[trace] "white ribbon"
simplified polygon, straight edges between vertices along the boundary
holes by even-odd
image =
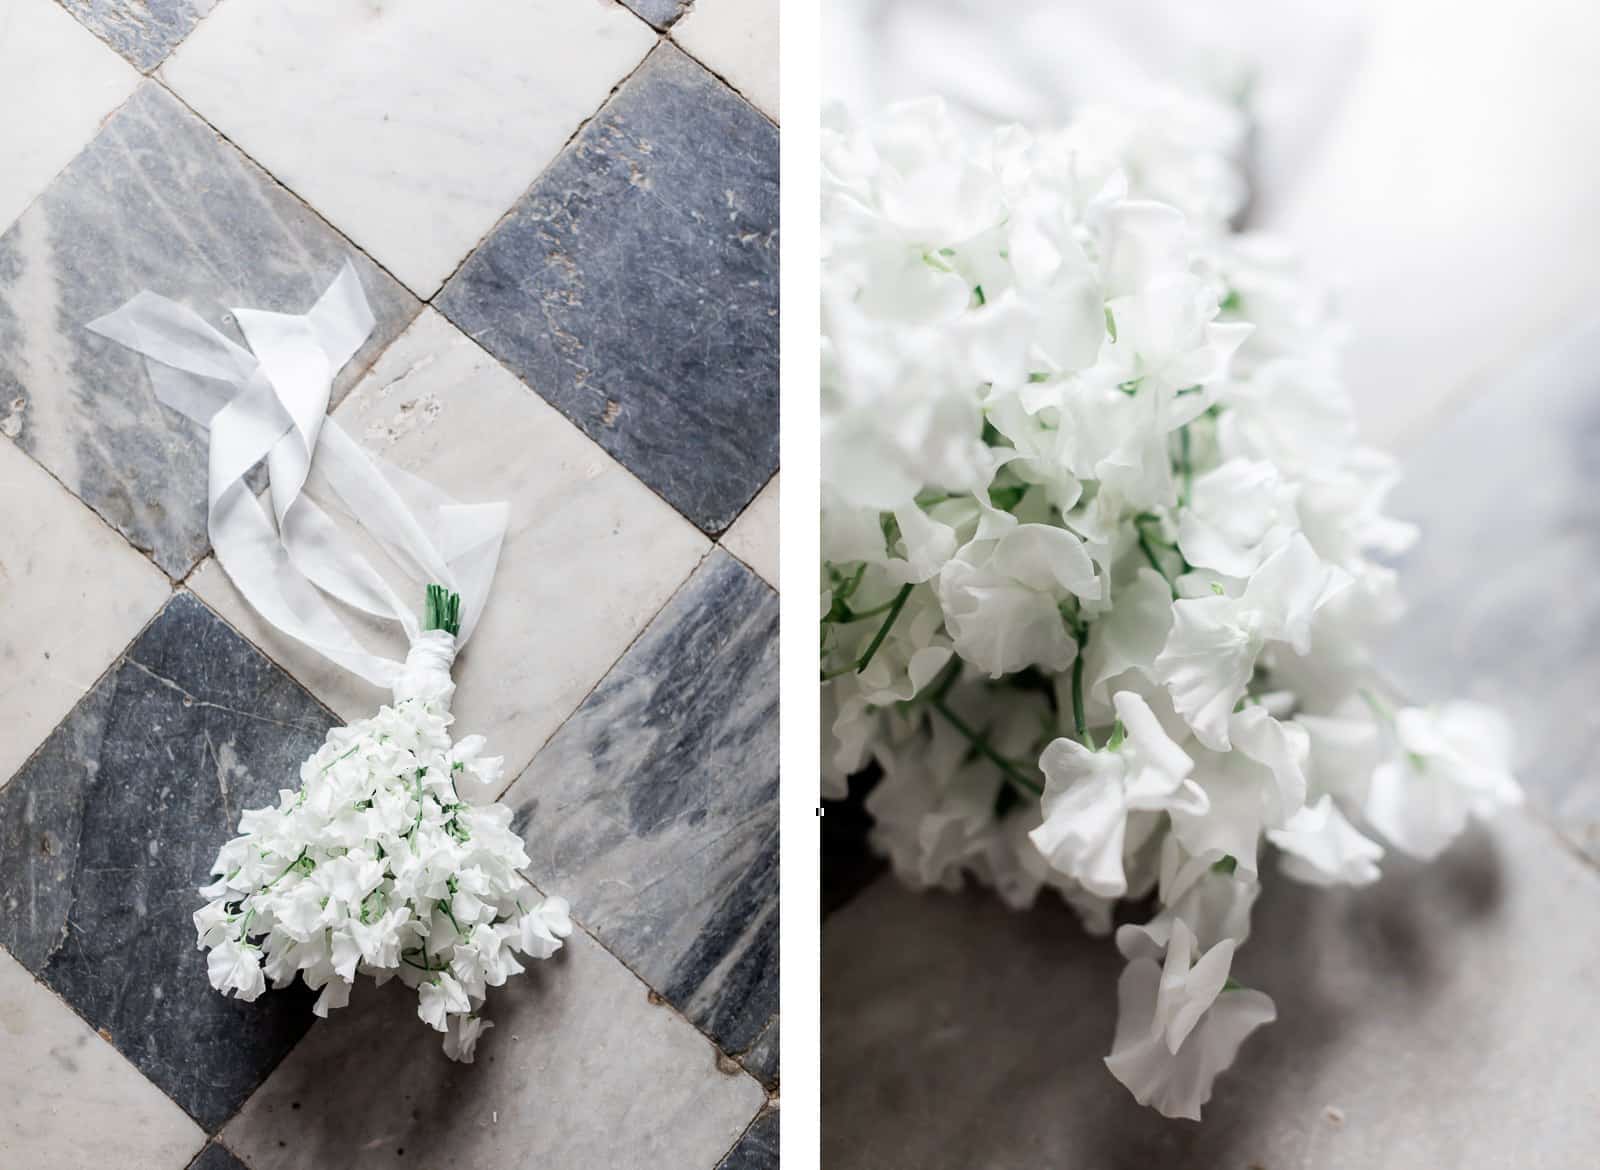
[[[347,261],[331,286],[304,316],[235,308],[232,313],[251,349],[238,346],[184,306],[145,290],[114,312],[89,324],[87,328],[144,355],[157,398],[210,430],[208,531],[219,562],[252,607],[277,629],[375,685],[409,693],[419,688],[418,673],[447,681],[454,650],[467,641],[484,607],[508,521],[505,502],[460,505],[431,484],[371,456],[327,413],[333,378],[365,342],[375,322],[354,268]],[[339,530],[314,495],[338,506],[367,531],[419,586],[413,605],[405,602]],[[323,594],[368,614],[400,623],[412,648],[405,664],[373,653],[358,643]],[[453,640],[420,630],[415,614],[424,583],[437,583],[461,595],[461,633]],[[270,475],[271,518],[244,479],[264,457]]]

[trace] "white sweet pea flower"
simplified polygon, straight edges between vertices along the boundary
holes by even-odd
[[[1431,708],[1405,708],[1393,715],[1394,755],[1374,771],[1365,811],[1366,819],[1386,840],[1407,854],[1426,860],[1436,856],[1463,831],[1470,816],[1487,817],[1502,808],[1521,804],[1524,794],[1510,771],[1512,736],[1510,725],[1499,712],[1478,703],[1458,701]]]
[[[281,988],[298,978],[319,994],[313,1010],[320,1016],[347,1005],[354,982],[363,972],[380,982],[397,975],[419,994],[419,1013],[442,1032],[448,1015],[478,1010],[487,991],[523,970],[509,946],[528,857],[505,805],[470,805],[457,790],[458,782],[493,791],[498,788],[500,760],[484,756],[478,736],[451,744],[445,699],[405,698],[358,723],[332,730],[322,748],[302,765],[299,791],[282,790],[276,806],[246,811],[240,819],[240,835],[224,845],[212,870],[219,878],[203,892],[210,901],[193,915],[199,947],[209,950],[208,969],[214,986],[250,999],[261,993],[267,979]],[[565,917],[552,911],[539,920],[552,935]],[[529,923],[532,956],[556,949],[532,938],[538,927]]]
[[[1196,752],[1194,778],[1209,802],[1201,815],[1179,808],[1172,812],[1173,832],[1186,851],[1193,857],[1232,858],[1247,876],[1258,875],[1257,848],[1263,830],[1283,827],[1304,805],[1306,790],[1304,766],[1309,750],[1304,729],[1278,721],[1263,707],[1253,706],[1229,716],[1228,728],[1233,747],[1227,752]]]
[[[349,980],[335,977],[325,984],[313,1007],[313,1013],[320,1018],[326,1018],[331,1010],[348,1006],[352,984]]]
[[[1384,854],[1382,847],[1363,835],[1351,825],[1328,795],[1324,795],[1315,804],[1306,806],[1288,820],[1282,829],[1266,831],[1267,839],[1284,852],[1280,867],[1286,875],[1309,884],[1325,886],[1343,884],[1357,886],[1369,884],[1379,877],[1378,862]]]
[[[476,1044],[482,1032],[494,1027],[493,1022],[474,1015],[467,1016],[456,1015],[448,1018],[450,1025],[444,1040],[444,1050],[450,1059],[469,1064],[474,1062]]]
[[[1295,489],[1282,481],[1276,468],[1269,463],[1235,458],[1194,479],[1192,495],[1179,520],[1178,544],[1189,563],[1234,578],[1250,578],[1268,556],[1282,548],[1299,528],[1294,506]]]
[[[573,931],[569,905],[563,897],[546,897],[537,900],[516,922],[513,942],[522,952],[535,959],[549,958],[560,948]]]
[[[1133,295],[1111,298],[1106,306],[1117,326],[1117,339],[1107,346],[1107,360],[1118,384],[1126,388],[1131,398],[1155,404],[1150,425],[1160,435],[1191,422],[1211,405],[1216,388],[1235,351],[1250,333],[1249,325],[1213,322],[1218,307],[1214,288],[1185,272],[1157,277]]]
[[[1504,727],[1470,706],[1395,713],[1363,701],[1375,675],[1372,648],[1403,611],[1391,559],[1414,535],[1384,511],[1396,464],[1359,443],[1330,296],[1307,281],[1296,258],[1267,237],[1234,234],[1228,219],[1242,203],[1242,115],[1215,103],[1158,103],[1138,113],[1085,109],[1067,128],[1042,134],[1011,126],[968,142],[936,102],[901,106],[862,128],[830,114],[823,144],[821,665],[825,796],[845,795],[849,776],[876,761],[883,773],[866,803],[872,843],[909,887],[955,889],[971,878],[1019,909],[1048,889],[1072,905],[1092,933],[1110,933],[1116,901],[1160,892],[1155,916],[1116,932],[1126,959],[1113,1070],[1143,1102],[1193,1118],[1245,1035],[1272,1016],[1271,1000],[1225,981],[1232,953],[1248,936],[1265,836],[1288,877],[1321,885],[1371,882],[1383,852],[1369,828],[1405,851],[1431,856],[1476,816],[1517,801]],[[332,768],[309,806],[290,793],[224,851],[209,898],[229,900],[195,924],[212,945],[237,932],[239,896],[275,880],[305,842],[393,835],[396,811],[381,785],[360,817],[351,811],[373,768],[400,776],[426,758],[442,727],[419,726]],[[440,910],[440,880],[469,862],[425,822],[379,889],[419,908],[402,942],[400,976],[414,986],[456,952],[482,921],[515,946],[505,896],[454,897],[460,929]],[[341,923],[345,901],[296,903],[298,889],[350,885],[339,871],[288,874],[260,912],[287,918],[265,941],[266,974],[320,983],[335,976],[325,937],[363,938]]]
[[[1159,891],[1163,910],[1145,924],[1125,924],[1116,930],[1116,943],[1125,958],[1161,957],[1167,949],[1175,922],[1181,921],[1194,937],[1200,950],[1208,950],[1226,938],[1242,946],[1250,934],[1250,914],[1262,887],[1256,877],[1240,870],[1233,857],[1190,857],[1174,836],[1168,836],[1162,846]]]
[[[208,976],[212,986],[225,994],[232,994],[245,1001],[252,1001],[260,996],[265,989],[265,980],[262,969],[260,948],[228,938],[214,947],[208,956]]]
[[[1044,822],[1029,837],[1052,867],[1066,874],[1088,891],[1102,897],[1120,897],[1128,890],[1123,864],[1130,813],[1183,809],[1202,817],[1207,809],[1206,796],[1189,777],[1194,762],[1168,737],[1144,700],[1132,692],[1119,692],[1113,702],[1126,734],[1115,748],[1095,752],[1072,739],[1058,738],[1046,748],[1039,762],[1047,782],[1041,802]]]
[[[1053,671],[1066,668],[1077,654],[1077,644],[1062,618],[1061,605],[1072,599],[1093,600],[1101,595],[1101,583],[1080,539],[1065,529],[1043,524],[1018,524],[994,538],[971,540],[945,567],[938,580],[938,598],[957,653],[995,678],[1034,664]]]
[[[1141,1104],[1152,1106],[1165,1116],[1200,1120],[1200,1108],[1210,1099],[1215,1076],[1231,1066],[1243,1041],[1257,1028],[1277,1018],[1272,999],[1259,991],[1227,986],[1235,942],[1225,938],[1191,964],[1194,938],[1185,923],[1175,920],[1163,964],[1150,957],[1134,958],[1125,968],[1118,985],[1119,1012],[1112,1052],[1104,1063]]]
[[[1229,749],[1228,715],[1245,693],[1260,653],[1270,641],[1283,641],[1300,654],[1310,653],[1311,618],[1350,581],[1345,574],[1321,561],[1303,538],[1296,536],[1263,563],[1238,597],[1217,595],[1178,600],[1173,605],[1174,623],[1166,644],[1154,664],[1158,679],[1170,688],[1177,710],[1184,715],[1203,744],[1217,752]]]
[[[419,1018],[440,1032],[448,1030],[448,1017],[453,1014],[465,1014],[471,1010],[471,1005],[465,990],[453,975],[447,972],[441,972],[420,985],[418,1014]]]
[[[1348,808],[1360,810],[1366,803],[1373,773],[1380,761],[1380,730],[1367,706],[1354,696],[1337,705],[1329,715],[1298,713],[1293,721],[1307,732],[1309,752],[1307,772],[1311,792],[1331,795]]]
[[[1114,591],[1113,608],[1091,624],[1086,657],[1086,674],[1091,694],[1102,693],[1110,680],[1134,669],[1153,679],[1155,661],[1165,645],[1172,622],[1172,595],[1169,583],[1155,569],[1140,566],[1131,580]]]

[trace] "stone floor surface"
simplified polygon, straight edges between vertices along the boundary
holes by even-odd
[[[576,1165],[764,1170],[777,1166],[777,3],[530,0],[515,7],[201,0],[0,0],[0,100],[15,113],[0,132],[0,476],[9,499],[0,547],[0,1168],[37,1170],[327,1170],[330,1166],[478,1169]],[[496,994],[475,1065],[449,1063],[405,996],[363,983],[348,1010],[318,1022],[295,990],[243,1004],[211,991],[189,920],[212,860],[244,809],[270,801],[332,725],[369,714],[386,697],[287,643],[249,609],[211,555],[205,527],[206,435],[156,402],[139,360],[82,328],[142,288],[180,299],[224,331],[230,305],[303,312],[348,258],[354,263],[379,324],[334,388],[337,417],[369,449],[464,500],[506,499],[511,519],[489,610],[455,670],[457,730],[483,733],[507,761],[505,785],[532,858],[527,879],[569,898],[579,929],[561,955]],[[360,637],[397,655],[393,634],[353,621]]]

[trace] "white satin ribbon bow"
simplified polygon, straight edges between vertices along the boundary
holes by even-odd
[[[415,614],[424,583],[438,583],[461,595],[461,627],[454,646],[465,644],[482,612],[507,525],[506,503],[459,504],[432,485],[370,455],[327,413],[333,378],[369,337],[375,322],[356,272],[348,262],[309,313],[298,315],[243,309],[230,310],[251,349],[236,345],[185,306],[145,291],[87,328],[144,355],[157,399],[210,430],[208,531],[219,562],[251,605],[279,630],[375,685],[392,689],[401,681],[407,666],[363,648],[323,595],[402,626],[410,644],[437,658],[439,637],[424,637]],[[308,489],[358,522],[419,585],[408,605],[338,529]],[[270,477],[271,518],[246,482],[247,473],[265,457]]]

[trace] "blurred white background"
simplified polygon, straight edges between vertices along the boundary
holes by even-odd
[[[1600,5],[1590,0],[1538,0],[1520,4],[1403,0],[1322,4],[1240,0],[1120,0],[1115,4],[1052,0],[825,0],[823,95],[860,112],[894,99],[941,93],[971,121],[1043,125],[1062,120],[1083,99],[1114,100],[1153,79],[1231,89],[1250,79],[1250,106],[1256,118],[1251,224],[1290,238],[1339,293],[1352,332],[1347,371],[1370,441],[1404,447],[1474,389],[1488,384],[1593,307],[1600,292]]]

